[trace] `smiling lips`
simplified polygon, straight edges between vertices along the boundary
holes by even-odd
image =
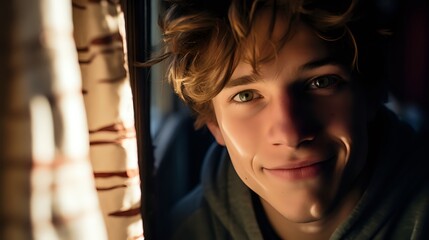
[[[291,167],[267,168],[263,168],[264,172],[274,176],[275,177],[280,178],[286,180],[301,180],[315,177],[319,175],[323,170],[328,163],[335,158],[329,158],[328,160],[311,163],[303,164],[299,165],[301,166]]]

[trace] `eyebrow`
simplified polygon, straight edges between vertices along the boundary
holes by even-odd
[[[306,63],[303,65],[299,67],[299,71],[305,71],[320,67],[327,65],[333,65],[344,66],[344,64],[338,59],[331,56],[329,57],[322,58],[320,59],[316,59]]]
[[[225,88],[229,88],[242,85],[245,85],[257,82],[258,81],[261,79],[260,75],[256,74],[257,73],[253,73],[249,75],[245,75],[237,78],[231,79],[226,83]]]
[[[337,58],[331,57],[326,57],[324,58],[312,60],[299,67],[298,71],[301,72],[310,70],[327,65],[336,65],[341,66],[345,65],[340,62]],[[245,85],[257,82],[261,80],[261,76],[255,73],[250,74],[242,76],[237,78],[231,79],[226,84],[224,88],[231,88],[237,86]]]

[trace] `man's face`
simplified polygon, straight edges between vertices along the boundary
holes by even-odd
[[[321,219],[329,213],[339,199],[355,186],[355,182],[365,163],[367,151],[367,137],[366,132],[367,118],[366,101],[358,84],[353,80],[347,67],[334,60],[321,39],[306,25],[298,23],[291,39],[287,41],[274,59],[261,65],[256,75],[248,63],[240,62],[227,85],[212,101],[217,121],[207,125],[219,143],[226,146],[237,174],[247,186],[259,195],[266,210],[270,208],[290,220],[296,222],[309,222]],[[263,15],[257,21],[255,30],[259,36],[268,36],[267,29],[269,17]],[[288,26],[279,17],[276,21],[273,35],[274,41]],[[262,41],[257,50],[263,52],[270,43]]]

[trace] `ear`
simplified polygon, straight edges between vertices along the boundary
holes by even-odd
[[[207,122],[206,125],[214,137],[218,144],[225,146],[225,142],[221,131],[217,122],[214,122],[210,121],[212,122]]]

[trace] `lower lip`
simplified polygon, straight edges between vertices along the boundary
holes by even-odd
[[[320,162],[307,166],[298,168],[290,169],[264,169],[265,172],[278,178],[286,180],[299,180],[308,179],[316,177],[322,173],[330,161],[326,161]]]

